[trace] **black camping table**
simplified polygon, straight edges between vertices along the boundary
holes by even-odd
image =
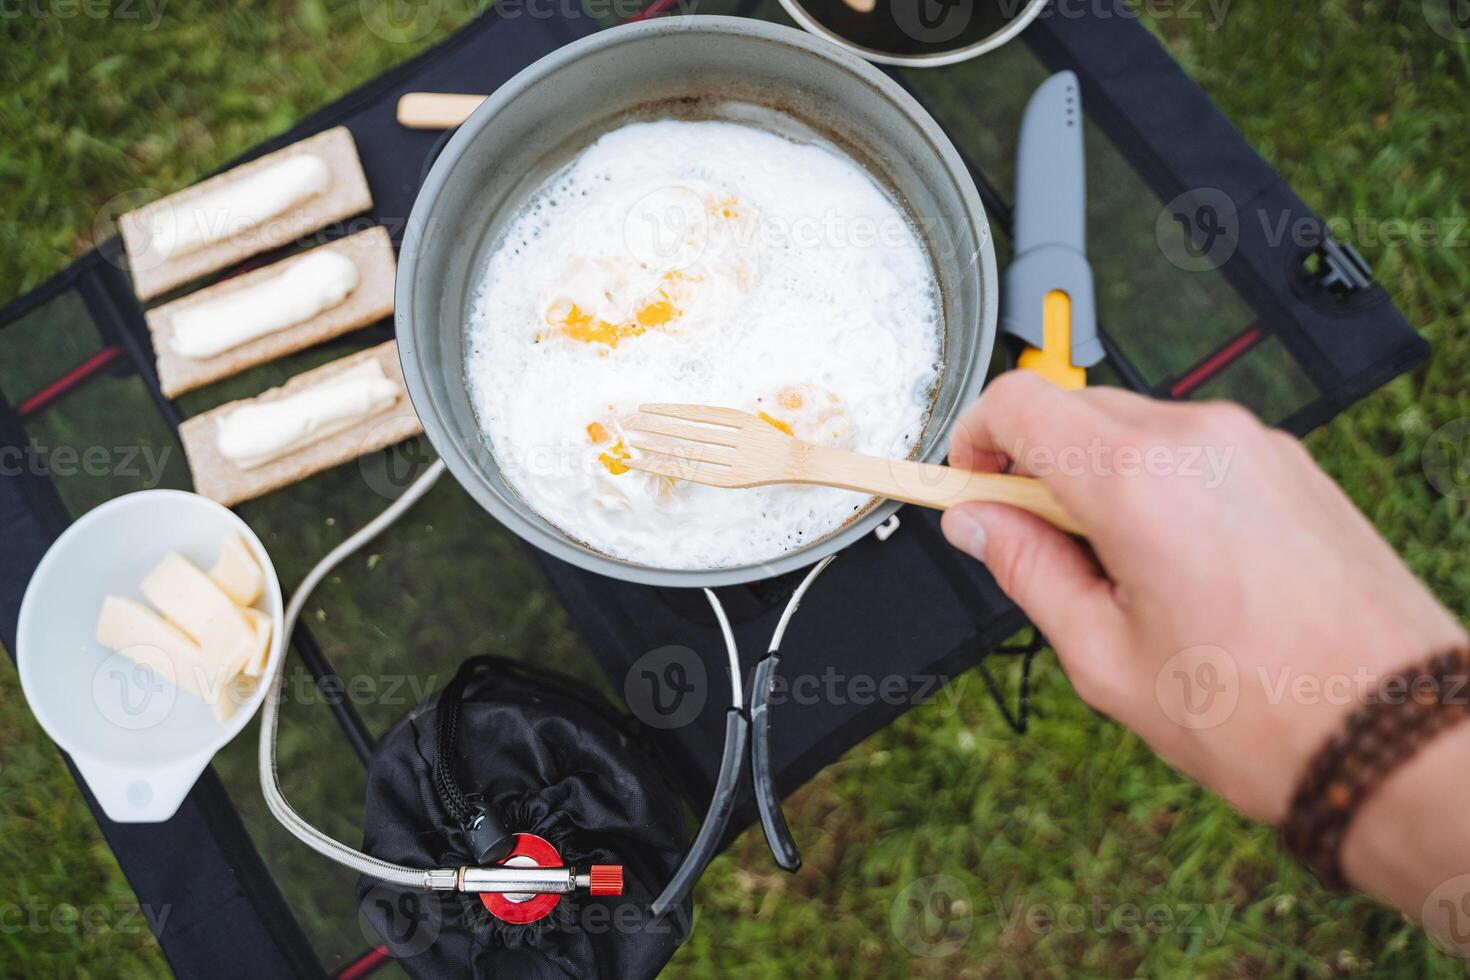
[[[1301,435],[1426,356],[1428,346],[1406,323],[1349,243],[1333,241],[1322,221],[1248,145],[1120,0],[1051,11],[1001,52],[948,69],[892,73],[939,119],[968,161],[997,231],[1004,265],[1016,127],[1027,96],[1049,72],[1067,67],[1079,74],[1088,115],[1089,233],[1107,361],[1092,379],[1172,399],[1228,398]],[[358,840],[363,768],[375,739],[473,653],[508,652],[579,673],[616,697],[639,697],[639,658],[666,646],[688,648],[707,666],[708,705],[691,723],[659,732],[658,747],[693,811],[704,811],[718,760],[723,702],[722,645],[699,594],[635,586],[598,577],[527,550],[475,507],[452,481],[443,481],[403,525],[325,586],[294,639],[280,755],[287,793],[309,819],[346,841]],[[54,537],[95,504],[137,488],[191,485],[175,434],[181,419],[392,335],[386,322],[171,402],[160,395],[143,318],[115,237],[0,313],[0,452],[13,462],[0,485],[0,524],[7,548],[0,576],[0,642],[13,651],[18,605],[32,570]],[[352,874],[321,861],[274,826],[259,800],[252,727],[216,758],[173,819],[162,825],[113,825],[87,799],[142,904],[171,909],[158,940],[178,975],[215,976],[227,947],[232,976],[361,975],[382,959],[357,923]],[[841,554],[805,603],[787,637],[788,662],[813,675],[838,662],[845,676],[895,680],[901,696],[825,698],[774,709],[779,789],[786,793],[913,704],[930,686],[980,665],[1026,624],[980,565],[945,547],[933,516],[906,508],[886,541],[872,535]],[[409,90],[487,92],[538,57],[607,23],[520,5],[490,11],[438,46],[330,105],[249,155],[258,155],[334,124],[353,130],[376,202],[372,216],[325,232],[331,238],[380,222],[399,240],[420,180],[442,137],[400,129],[393,119],[396,98]],[[431,456],[422,439],[333,470],[239,508],[275,556],[282,582],[295,583],[319,556],[378,511]],[[762,653],[791,582],[724,590],[747,666]],[[519,625],[548,622],[564,627],[537,650],[498,650]],[[698,11],[784,19],[775,4],[715,0]],[[90,446],[127,447],[133,455],[95,473],[74,451]],[[745,799],[730,832],[749,824],[753,809]],[[1010,720],[1024,724],[1024,689]],[[457,603],[474,615],[436,615]]]

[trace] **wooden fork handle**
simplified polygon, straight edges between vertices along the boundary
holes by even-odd
[[[1033,478],[1001,474],[976,472],[906,460],[893,460],[828,449],[816,449],[807,457],[802,482],[838,487],[941,510],[966,502],[992,502],[1010,505],[1037,515],[1069,534],[1082,535],[1082,528],[1042,482]]]
[[[409,92],[400,97],[396,110],[397,121],[406,128],[419,129],[451,129],[461,124],[485,100],[485,96],[443,93],[419,92]]]

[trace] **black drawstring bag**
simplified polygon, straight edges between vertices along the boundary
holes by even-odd
[[[357,888],[362,915],[413,977],[630,978],[655,977],[689,932],[690,903],[655,921],[647,909],[679,865],[686,844],[684,816],[675,795],[653,763],[635,719],[617,714],[599,695],[577,679],[496,657],[477,657],[465,662],[448,686],[400,722],[378,743],[369,769],[363,850],[381,859],[413,867],[474,866],[487,847],[469,828],[481,807],[511,832],[536,834],[557,848],[565,865],[622,864],[625,870],[621,897],[593,897],[585,891],[564,895],[545,919],[512,925],[490,915],[477,894],[408,891],[363,876]]]

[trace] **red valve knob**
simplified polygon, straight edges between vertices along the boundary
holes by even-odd
[[[550,914],[561,899],[560,894],[546,893],[518,897],[516,901],[506,894],[485,892],[480,894],[480,899],[488,911],[497,918],[510,924],[524,924],[536,921]],[[558,867],[562,862],[560,854],[548,841],[536,835],[518,832],[515,836],[516,844],[511,854],[498,863],[511,867]]]
[[[594,896],[620,896],[623,892],[623,865],[591,865],[589,873],[589,882],[590,894]]]

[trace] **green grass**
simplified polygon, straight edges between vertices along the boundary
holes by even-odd
[[[1327,895],[1278,851],[1272,836],[1173,774],[1132,736],[1081,707],[1054,666],[1045,664],[1034,700],[1046,710],[1026,740],[1009,735],[974,677],[961,679],[956,696],[916,710],[855,749],[789,800],[787,809],[808,865],[794,878],[775,871],[758,832],[746,834],[705,876],[697,928],[674,962],[678,975],[1069,976],[1459,976],[1463,972],[1400,917],[1362,898]],[[1258,148],[1321,213],[1346,221],[1406,316],[1436,344],[1434,360],[1353,408],[1309,441],[1313,452],[1421,576],[1463,617],[1470,616],[1470,529],[1465,503],[1439,497],[1424,479],[1420,451],[1437,427],[1470,415],[1470,338],[1462,328],[1470,305],[1470,232],[1456,246],[1363,240],[1389,218],[1435,218],[1446,230],[1468,213],[1470,134],[1464,123],[1470,44],[1455,45],[1426,29],[1418,1],[1325,0],[1314,5],[1234,4],[1224,22],[1160,16],[1149,23]],[[438,5],[443,14],[421,39],[389,41],[367,25],[375,3],[167,3],[155,27],[144,3],[135,21],[23,16],[5,21],[0,76],[0,300],[29,289],[91,245],[99,213],[180,187],[448,32],[470,13],[468,1]],[[8,663],[0,667],[0,859],[8,880],[0,901],[0,975],[148,977],[166,970],[156,945],[128,911],[135,901],[51,743],[35,728]],[[571,667],[582,651],[515,546],[454,489],[441,486],[415,514],[415,526],[352,567],[353,589],[330,584],[311,615],[330,657],[352,671],[391,671],[374,626],[390,615],[415,618],[408,649],[436,651],[430,670],[441,682],[459,656],[500,648],[531,650]],[[348,467],[245,510],[291,581],[375,506],[340,503],[358,470]],[[323,779],[311,763],[342,750],[320,708],[290,715],[281,747],[293,794],[317,797],[308,815],[351,840],[362,788],[356,779]],[[262,830],[256,842],[274,869],[298,875],[297,912],[325,950],[346,955],[362,941],[340,908],[348,881],[279,834]],[[135,382],[100,385],[47,416],[42,436],[61,445],[108,417],[107,439],[130,439],[128,419],[149,416]],[[43,323],[0,340],[7,386],[75,362],[74,352],[47,348]],[[266,827],[253,779],[252,739],[247,731],[217,762],[251,826]],[[431,547],[471,573],[409,584],[395,577],[394,560]],[[984,113],[954,95],[938,109],[947,124],[984,132]],[[97,502],[97,485],[64,480],[63,499],[77,512]],[[912,927],[912,899],[928,899],[927,947]],[[427,595],[462,616],[429,617],[419,605]],[[405,709],[373,706],[369,721],[380,729]],[[265,368],[238,383],[258,390],[276,378]],[[166,481],[187,479],[175,458]],[[78,923],[67,908],[97,910]]]

